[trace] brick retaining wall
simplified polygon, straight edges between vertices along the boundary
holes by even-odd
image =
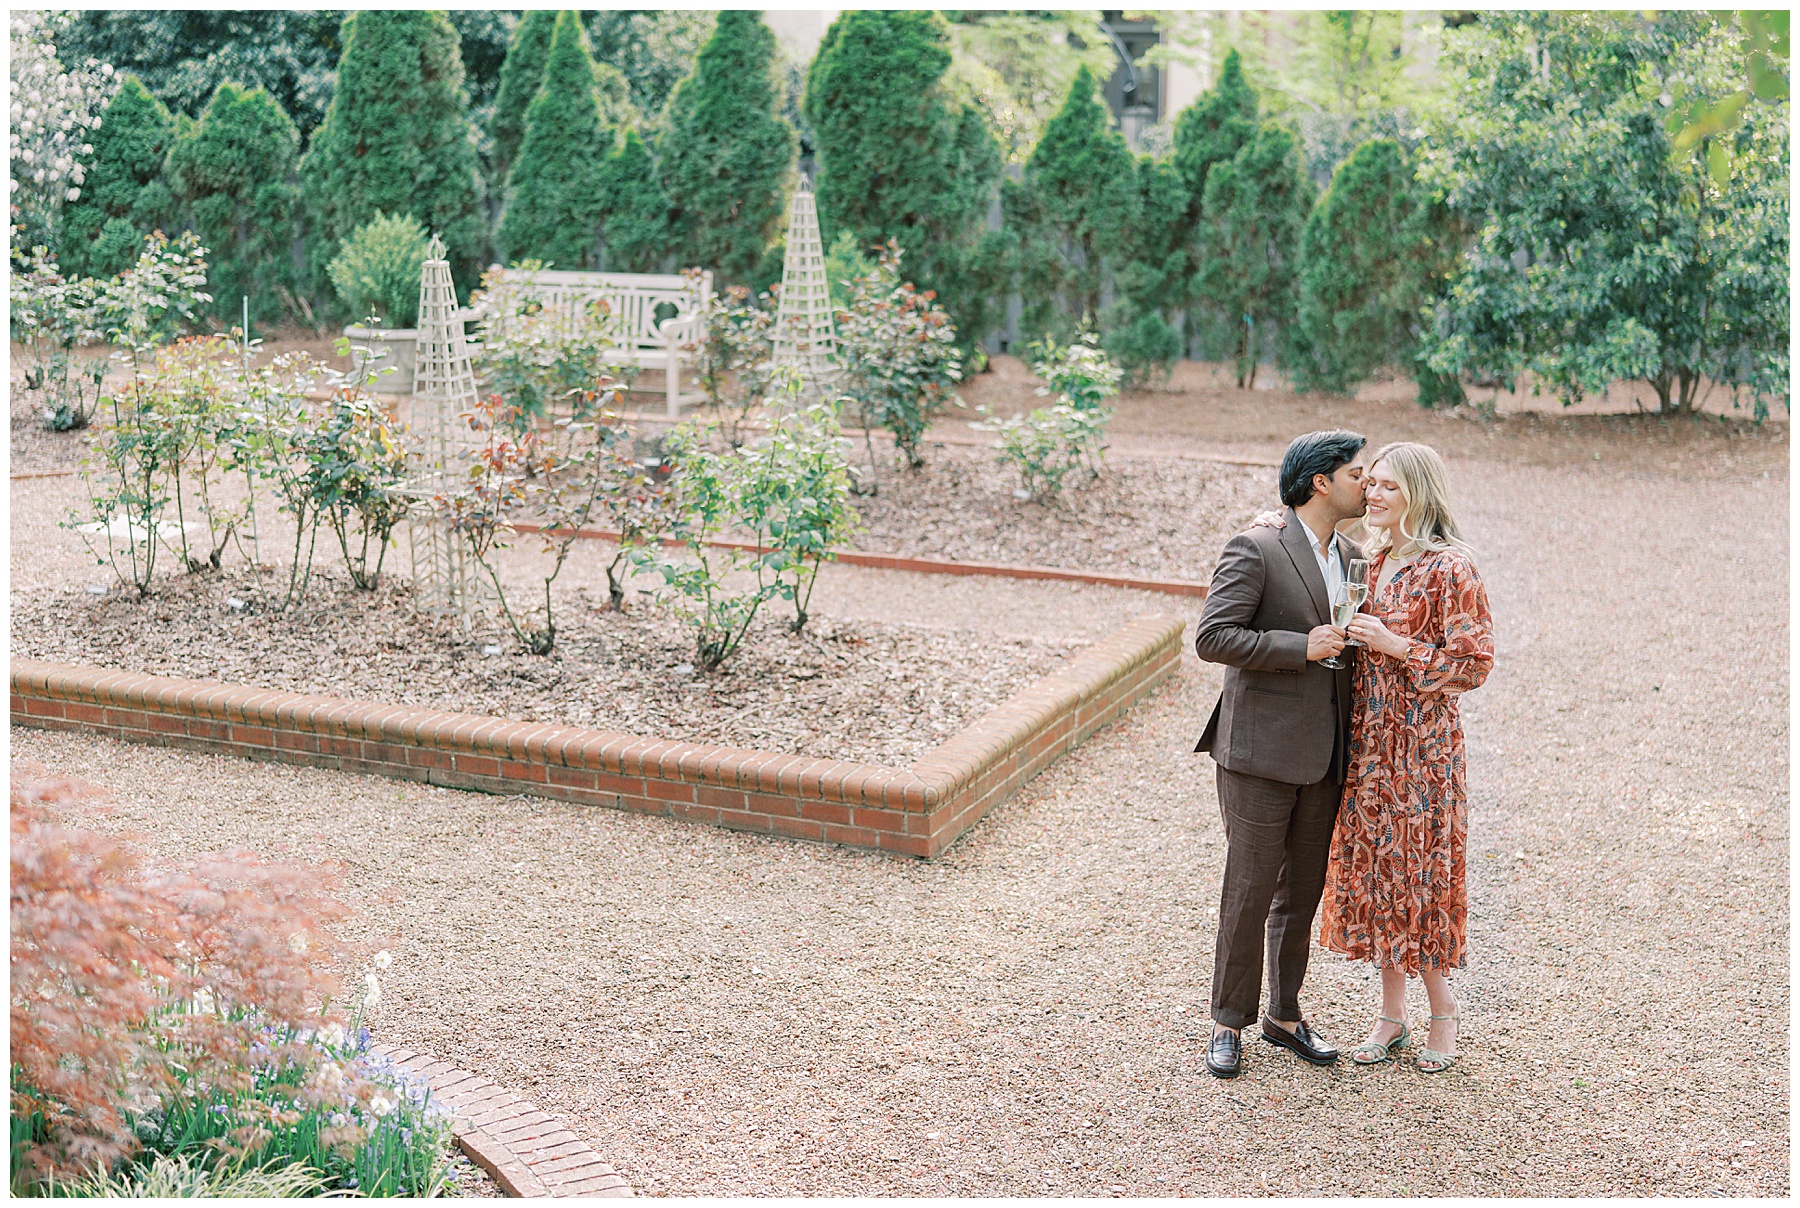
[[[1049,764],[1117,717],[1179,667],[1183,622],[1174,616],[1140,616],[992,710],[908,767],[901,769],[390,705],[24,660],[11,665],[11,720],[37,728],[87,730],[132,741],[337,769],[502,794],[517,793],[650,813],[734,828],[924,857],[941,853],[990,808],[1005,800]]]

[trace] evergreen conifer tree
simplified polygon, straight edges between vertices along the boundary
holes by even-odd
[[[898,239],[918,286],[939,292],[965,346],[981,338],[992,315],[982,297],[984,225],[1003,168],[999,149],[984,121],[968,105],[955,103],[940,82],[951,63],[947,28],[938,13],[852,9],[841,14],[828,30],[809,69],[803,111],[812,129],[819,168],[815,182],[822,225],[828,244],[839,231],[850,230],[865,248]]]
[[[1200,234],[1204,252],[1199,283],[1203,296],[1237,324],[1234,352],[1239,388],[1251,387],[1263,348],[1272,347],[1271,334],[1292,320],[1298,285],[1297,256],[1300,233],[1318,192],[1306,173],[1300,141],[1288,130],[1268,122],[1230,160],[1210,165],[1206,180]]]
[[[295,126],[278,102],[263,88],[247,90],[231,82],[220,83],[198,122],[185,123],[168,155],[168,175],[196,233],[210,251],[209,284],[215,314],[229,322],[239,319],[241,299],[248,295],[254,315],[266,320],[292,308],[292,235],[298,192],[293,180],[300,139]]]
[[[521,16],[500,72],[500,82],[489,130],[492,147],[492,184],[495,192],[503,193],[508,174],[525,136],[526,114],[540,87],[558,14],[555,10],[528,10]]]
[[[458,284],[475,282],[486,241],[475,133],[468,116],[458,34],[443,12],[427,10],[361,10],[345,18],[341,38],[343,46],[334,98],[300,165],[308,230],[307,258],[313,285],[323,289],[326,265],[337,253],[340,241],[378,212],[411,214],[444,240]]]
[[[492,190],[496,199],[504,197],[508,175],[517,158],[525,136],[528,110],[541,85],[558,14],[556,10],[528,10],[520,21],[502,67],[498,93],[488,129],[491,141]],[[630,98],[630,85],[625,75],[611,64],[593,61],[596,96],[604,126],[622,128],[636,125],[640,117]]]
[[[1398,365],[1418,371],[1416,348],[1422,326],[1420,314],[1455,259],[1443,214],[1420,189],[1398,143],[1380,138],[1363,143],[1340,165],[1307,221],[1301,237],[1298,307],[1286,361],[1299,388],[1345,391],[1382,365]],[[1428,395],[1434,384],[1421,381]]]
[[[501,260],[539,259],[565,270],[590,269],[598,266],[600,228],[606,209],[606,161],[614,151],[615,133],[605,124],[595,92],[593,64],[578,14],[569,9],[558,14],[541,85],[527,112],[525,137],[507,183],[506,206],[494,241]]]
[[[109,277],[133,265],[141,249],[143,236],[173,223],[174,201],[164,177],[164,162],[176,125],[168,110],[135,76],[127,75],[106,109],[91,139],[92,150],[78,200],[66,206],[60,248],[60,264],[66,274]]]
[[[754,10],[720,11],[714,32],[700,52],[692,75],[678,85],[668,103],[666,129],[659,142],[661,184],[669,202],[669,226],[679,264],[713,269],[729,284],[748,284],[782,229],[798,139],[790,123],[780,115],[786,81],[777,78],[777,39]]]
[[[636,130],[627,131],[616,152],[608,158],[604,187],[605,215],[603,226],[606,268],[610,271],[643,273],[657,271],[669,257],[669,203],[657,180],[656,168],[649,150]],[[683,259],[678,267],[697,262]]]
[[[1120,298],[1106,317],[1105,346],[1133,381],[1141,381],[1154,373],[1166,376],[1172,364],[1185,354],[1185,338],[1178,324],[1178,313],[1189,300],[1193,228],[1188,213],[1190,196],[1184,179],[1171,160],[1146,155],[1137,158],[1135,180],[1137,199],[1134,224],[1130,230],[1114,280]]]
[[[1213,165],[1230,160],[1257,135],[1258,98],[1254,90],[1243,77],[1240,57],[1235,49],[1227,52],[1217,84],[1179,115],[1173,137],[1173,163],[1190,190],[1193,216],[1198,217],[1208,172]]]
[[[1021,264],[1021,289],[1026,300],[1023,326],[1033,334],[1053,333],[1065,337],[1085,318],[1098,324],[1103,286],[1127,242],[1137,217],[1138,201],[1132,154],[1098,94],[1094,78],[1085,66],[1079,69],[1061,111],[1049,122],[1025,167],[1019,192],[1030,195],[1029,207],[1014,206],[1026,225],[1037,227],[1023,238],[1028,252]]]
[[[1186,297],[1168,303],[1187,306],[1187,329],[1210,357],[1237,346],[1243,316],[1224,313],[1192,289],[1210,252],[1199,239],[1204,189],[1212,166],[1229,161],[1256,136],[1258,124],[1258,96],[1245,79],[1237,50],[1227,52],[1217,83],[1177,117],[1171,161],[1187,190],[1186,221],[1189,262],[1182,276],[1187,285]]]

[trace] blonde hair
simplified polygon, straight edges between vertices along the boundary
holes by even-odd
[[[1403,536],[1423,551],[1455,550],[1472,559],[1474,551],[1463,539],[1449,507],[1448,477],[1444,464],[1434,449],[1420,442],[1392,442],[1379,449],[1369,463],[1371,473],[1377,464],[1385,463],[1406,499],[1406,507],[1399,526]],[[1394,542],[1392,528],[1385,530],[1372,530],[1367,549],[1371,553],[1388,551]]]

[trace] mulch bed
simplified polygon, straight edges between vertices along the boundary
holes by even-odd
[[[373,594],[356,591],[343,579],[317,571],[307,601],[282,613],[261,609],[248,571],[230,568],[218,574],[171,576],[145,601],[117,588],[101,597],[78,587],[15,595],[12,613],[12,655],[28,658],[502,717],[895,766],[910,763],[1019,689],[1048,673],[1077,643],[1002,638],[983,633],[813,618],[802,636],[787,631],[792,609],[780,600],[765,608],[742,647],[713,675],[696,672],[692,631],[679,615],[647,599],[619,615],[582,590],[560,600],[556,649],[548,656],[527,655],[496,618],[481,619],[464,635],[453,623],[417,614],[402,581]]]
[[[1015,498],[1018,476],[989,449],[943,444],[925,448],[926,465],[916,473],[897,469],[883,459],[877,495],[854,500],[868,529],[850,543],[869,551],[970,561],[1028,564],[1205,581],[1226,539],[1244,529],[1257,512],[1276,505],[1274,470],[1204,461],[1108,455],[1097,480],[1071,474],[1060,497],[1047,505]],[[859,441],[852,460],[867,460]]]

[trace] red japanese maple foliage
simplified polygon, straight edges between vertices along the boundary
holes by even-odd
[[[168,1095],[250,1087],[252,1063],[304,1055],[292,1031],[343,1019],[334,1009],[342,947],[326,928],[349,914],[332,896],[336,879],[325,869],[268,863],[245,850],[206,856],[180,867],[155,868],[127,841],[63,822],[66,807],[99,791],[78,781],[54,780],[14,767],[11,782],[11,1110],[15,1123],[38,1116],[30,1141],[13,1152],[26,1168],[13,1170],[14,1181],[80,1175],[111,1164],[136,1147],[124,1111]]]

